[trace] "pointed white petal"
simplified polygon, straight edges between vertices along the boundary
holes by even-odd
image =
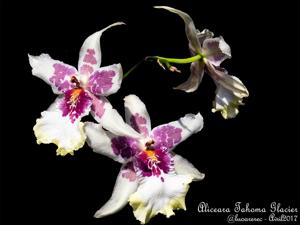
[[[92,148],[94,152],[107,156],[115,160],[116,161],[123,163],[124,159],[119,156],[115,154],[112,148],[111,138],[109,136],[106,131],[103,130],[100,124],[98,124],[90,122],[85,122],[84,128],[87,138],[86,142],[87,140],[88,145]]]
[[[205,175],[206,174],[202,173],[197,169],[187,160],[181,156],[177,154],[176,153],[173,157],[175,170],[177,174],[182,175],[190,175],[193,179],[193,181],[199,181],[204,179]]]
[[[188,79],[188,80],[173,89],[177,89],[185,91],[189,93],[189,92],[193,92],[198,89],[198,87],[202,80],[204,72],[204,63],[198,61],[191,63],[190,69],[191,71],[191,73]]]
[[[88,37],[84,42],[80,50],[79,56],[78,69],[80,73],[86,73],[90,74],[94,71],[100,67],[102,58],[100,44],[100,39],[104,31],[114,26],[121,25],[125,24],[122,22],[116,22],[93,34]]]
[[[120,172],[117,178],[113,192],[111,197],[106,204],[99,209],[95,214],[94,217],[99,218],[107,216],[112,214],[115,213],[123,208],[128,202],[129,196],[136,191],[138,185],[137,180],[135,176],[135,173],[131,166],[126,166],[126,165],[122,167]]]
[[[136,131],[144,135],[145,136],[149,136],[151,129],[151,124],[150,117],[147,110],[145,105],[140,99],[140,98],[135,95],[129,95],[124,98],[125,110],[126,118],[126,122],[132,126]]]
[[[153,129],[152,132],[151,136],[155,142],[156,147],[164,147],[170,150],[171,150],[177,145],[188,138],[190,136],[195,133],[199,132],[203,127],[203,118],[200,113],[199,113],[195,115],[193,114],[187,114],[183,117],[176,121],[170,122],[170,123],[158,126]]]
[[[194,23],[190,16],[186,13],[182,11],[171,7],[165,6],[155,6],[154,8],[160,9],[164,9],[169,11],[178,15],[184,20],[185,26],[186,35],[189,41],[189,44],[196,53],[200,53],[201,48],[200,45],[199,41],[197,37],[197,31],[195,27]]]
[[[115,135],[120,136],[125,136],[135,138],[142,138],[142,135],[137,132],[131,127],[127,124],[124,121],[117,111],[115,110],[106,98],[101,96],[100,98],[93,98],[93,103],[92,110],[91,112],[97,122],[99,122],[104,128],[108,130]]]
[[[71,89],[74,85],[71,81],[71,77],[73,76],[77,76],[77,70],[72,66],[63,63],[63,62],[56,60],[52,59],[48,54],[42,54],[39,56],[34,56],[28,55],[29,59],[29,62],[32,68],[32,74],[40,78],[44,81],[51,86],[54,93],[59,94]]]

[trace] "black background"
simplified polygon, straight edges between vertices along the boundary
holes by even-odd
[[[196,212],[199,202],[204,201],[215,207],[232,207],[236,201],[249,202],[251,206],[268,208],[272,201],[281,202],[284,206],[299,207],[299,18],[299,5],[292,5],[287,2],[238,1],[106,1],[1,1],[1,209],[1,224],[140,224],[135,219],[130,206],[111,216],[95,220],[92,215],[110,197],[120,165],[108,158],[94,153],[86,146],[73,156],[55,157],[55,145],[37,145],[32,129],[41,112],[49,106],[55,98],[50,87],[41,80],[31,75],[31,70],[26,53],[37,55],[47,52],[53,58],[77,66],[79,48],[87,36],[116,21],[124,21],[128,25],[113,28],[105,32],[101,39],[103,66],[121,62],[125,72],[146,55],[159,55],[169,57],[188,57],[189,53],[182,20],[174,14],[152,8],[153,5],[168,5],[187,12],[193,19],[198,29],[210,28],[217,35],[222,35],[231,48],[233,57],[222,64],[230,73],[239,77],[251,92],[245,106],[240,108],[240,114],[234,120],[223,120],[221,115],[210,113],[215,87],[209,75],[205,75],[199,90],[190,94],[171,89],[188,78],[189,65],[181,66],[182,75],[164,71],[154,63],[144,63],[124,80],[120,91],[109,98],[114,107],[123,115],[123,97],[134,92],[146,103],[154,126],[175,120],[187,113],[201,112],[204,118],[205,126],[203,130],[178,146],[175,152],[185,157],[207,176],[203,181],[192,183],[186,199],[187,211],[177,211],[175,216],[168,219],[160,215],[151,220],[149,224],[226,224],[226,214],[203,214]]]

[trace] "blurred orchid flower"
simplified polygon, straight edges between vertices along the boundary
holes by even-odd
[[[147,223],[151,218],[159,213],[163,214],[169,217],[174,214],[173,209],[185,209],[185,197],[191,181],[202,180],[205,174],[200,173],[194,166],[181,156],[177,155],[172,152],[176,145],[183,141],[193,134],[199,132],[203,126],[203,119],[201,115],[188,114],[176,121],[166,124],[158,126],[151,130],[151,124],[148,112],[143,102],[136,95],[130,95],[124,98],[125,103],[126,121],[143,137],[139,138],[130,138],[127,136],[120,136],[108,131],[104,131],[99,124],[87,122],[85,128],[87,138],[87,142],[94,151],[107,156],[123,164],[120,171],[110,200],[96,212],[94,216],[98,218],[113,214],[121,209],[129,202],[133,209],[135,217],[143,224]]]
[[[86,137],[83,130],[83,123],[79,120],[91,111],[96,120],[100,122],[104,127],[113,131],[117,123],[118,129],[123,120],[113,108],[105,97],[118,91],[121,85],[123,72],[120,64],[115,64],[100,68],[101,60],[100,38],[103,32],[109,28],[118,25],[125,24],[121,22],[117,22],[89,36],[84,42],[80,50],[78,66],[78,72],[74,67],[57,60],[52,59],[48,54],[42,54],[39,56],[33,56],[29,55],[29,61],[32,68],[32,74],[40,78],[50,85],[54,93],[59,95],[53,104],[45,111],[41,113],[42,117],[36,121],[36,125],[33,127],[38,144],[43,143],[47,144],[52,143],[57,144],[57,155],[65,155],[79,149],[84,145]],[[126,134],[128,134],[128,124],[123,123],[126,128]]]
[[[214,38],[214,34],[206,28],[201,32],[195,28],[194,22],[188,14],[182,11],[166,6],[156,6],[155,8],[167,10],[180,16],[184,20],[186,33],[189,43],[189,47],[193,57],[186,59],[185,63],[192,62],[190,67],[191,73],[188,80],[174,88],[188,92],[192,92],[196,90],[201,82],[205,69],[212,78],[217,86],[216,93],[216,97],[213,105],[212,112],[221,111],[222,116],[226,119],[235,117],[238,113],[238,106],[243,104],[242,99],[249,96],[248,90],[245,86],[237,77],[229,75],[226,70],[220,68],[220,64],[226,59],[231,58],[231,50],[228,44],[224,40],[222,36]],[[173,68],[167,64],[171,62],[180,63],[180,61],[176,62],[176,59],[169,59],[160,57],[156,57],[161,63],[165,63],[169,68]],[[182,63],[185,60],[181,59]]]

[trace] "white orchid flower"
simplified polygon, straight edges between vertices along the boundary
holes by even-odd
[[[188,114],[176,121],[156,127],[151,130],[151,124],[149,115],[143,102],[136,95],[130,95],[125,98],[126,122],[132,126],[142,137],[138,138],[131,138],[127,136],[122,136],[103,130],[99,124],[87,122],[85,126],[85,130],[87,135],[87,142],[94,151],[107,156],[123,164],[119,174],[111,197],[108,202],[95,213],[95,217],[100,218],[114,213],[123,208],[128,202],[132,206],[135,217],[143,224],[147,223],[151,218],[159,213],[166,215],[168,217],[174,215],[173,209],[186,209],[185,202],[185,197],[189,187],[189,183],[193,180],[203,180],[204,174],[200,173],[194,166],[181,156],[177,155],[172,152],[176,145],[185,140],[191,135],[200,131],[203,126],[203,119],[199,112],[198,115]]]
[[[188,39],[190,51],[194,57],[180,61],[175,59],[171,59],[160,57],[156,57],[161,59],[161,63],[165,61],[166,64],[171,62],[178,63],[186,63],[192,61],[190,69],[191,73],[188,80],[174,88],[188,92],[192,92],[198,89],[203,77],[205,69],[212,78],[217,86],[216,93],[216,97],[213,103],[213,112],[220,111],[224,119],[233,118],[238,114],[238,106],[243,104],[242,99],[249,96],[249,92],[243,83],[237,77],[230,75],[222,68],[220,68],[220,64],[226,59],[231,58],[231,50],[229,45],[225,41],[222,36],[215,38],[213,33],[207,29],[205,29],[201,32],[197,30],[191,17],[186,13],[177,9],[166,6],[156,6],[155,8],[167,10],[180,16],[184,20],[186,35]]]
[[[79,120],[91,111],[96,120],[100,122],[105,127],[113,131],[115,129],[114,125],[119,122],[118,127],[123,120],[115,111],[105,97],[118,91],[121,85],[123,72],[120,64],[114,64],[110,66],[100,67],[102,55],[101,56],[100,39],[103,32],[109,28],[118,25],[125,24],[121,22],[117,22],[89,36],[84,42],[80,50],[78,66],[78,70],[72,66],[66,64],[60,61],[52,59],[48,54],[42,54],[39,56],[33,56],[29,55],[29,61],[32,68],[32,74],[40,78],[50,85],[54,93],[59,95],[53,104],[45,111],[41,113],[42,117],[36,121],[36,125],[33,127],[38,144],[43,143],[47,144],[52,143],[57,144],[57,155],[73,154],[73,151],[77,150],[83,146],[85,142],[86,136],[83,130],[83,123]],[[127,135],[129,130],[123,122],[123,124],[126,128]]]

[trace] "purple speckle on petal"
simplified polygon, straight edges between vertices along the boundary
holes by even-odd
[[[217,40],[213,39],[208,39],[206,43],[207,44],[207,48],[213,51],[214,50],[218,49],[219,47],[219,42]]]
[[[220,51],[220,53],[214,55],[213,57],[215,61],[221,61],[224,57],[224,53],[223,55]]]
[[[85,64],[83,64],[80,68],[80,73],[83,74],[91,74],[94,70],[92,66]]]
[[[208,52],[209,57],[207,58],[215,62],[222,62],[226,57],[226,56],[222,51],[220,48],[220,40],[217,38],[212,38],[214,39],[209,39],[205,40],[205,44],[204,48],[206,52]]]
[[[91,109],[95,114],[97,117],[101,118],[103,115],[105,111],[104,105],[105,107],[105,101],[101,100],[103,99],[98,99],[98,98],[92,95],[92,105]]]
[[[76,70],[73,68],[69,66],[60,63],[56,63],[54,64],[53,65],[54,69],[54,73],[52,77],[49,78],[50,82],[54,84],[58,89],[60,91],[64,92],[74,87],[74,84],[70,82],[68,78],[75,75],[76,74]]]
[[[63,116],[67,116],[68,115],[72,123],[84,113],[87,108],[91,105],[91,99],[88,94],[83,89],[79,88],[74,88],[76,89],[69,90],[65,92],[65,96],[60,105],[60,109],[62,110]]]
[[[145,135],[146,136],[148,136],[148,130],[146,126],[147,122],[146,118],[145,118],[137,113],[133,115],[132,115],[130,119],[131,126],[138,132]]]
[[[87,51],[85,55],[83,60],[84,62],[92,64],[92,65],[97,64],[97,61],[94,55],[95,55],[95,50],[93,49],[87,49]]]
[[[116,75],[115,71],[111,70],[104,70],[100,71],[96,71],[89,79],[88,85],[88,89],[94,94],[97,95],[101,95],[106,93],[111,88],[113,84],[112,80],[115,75]]]
[[[165,126],[161,126],[154,129],[152,135],[155,142],[155,147],[161,148],[165,147],[164,148],[170,149],[173,148],[175,144],[179,143],[181,139],[181,135],[182,129],[169,125],[163,125]]]
[[[127,179],[131,182],[135,181],[137,178],[133,165],[133,164],[134,163],[130,162],[126,164],[122,170],[121,175],[122,173],[122,177]]]
[[[62,91],[66,91],[72,88],[74,88],[70,86],[74,86],[70,84],[69,81],[65,81],[63,82],[59,85],[59,86],[58,90]]]
[[[113,138],[111,142],[113,143],[111,144],[114,154],[119,155],[123,158],[126,159],[127,159],[135,155],[138,150],[138,144],[136,140],[132,138],[122,136],[118,136],[118,137]]]

